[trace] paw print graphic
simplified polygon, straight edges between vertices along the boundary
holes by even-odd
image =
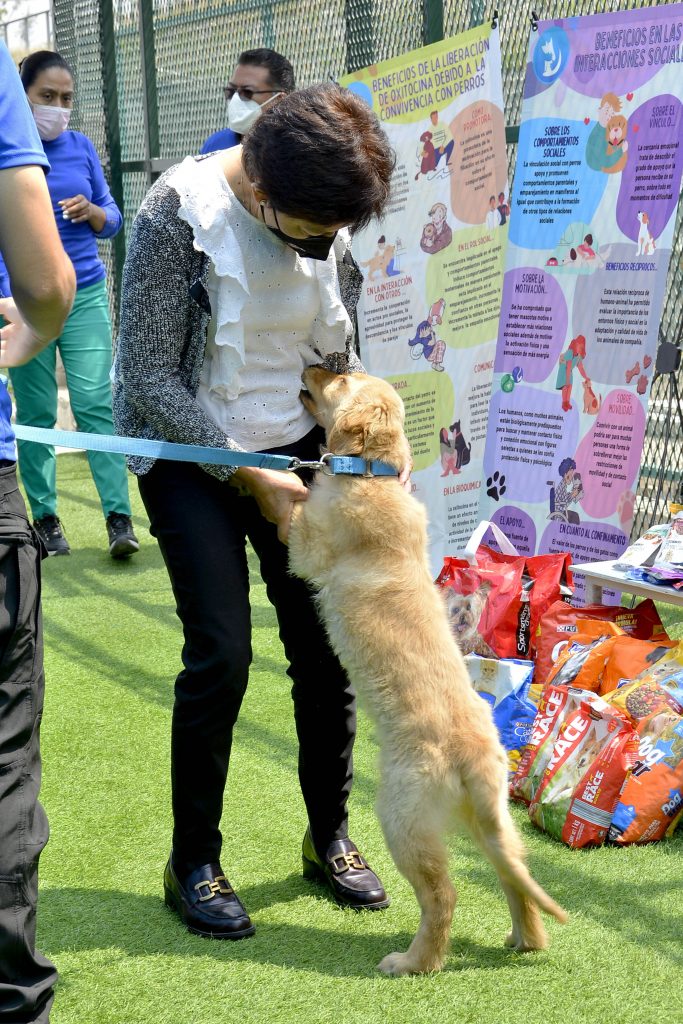
[[[502,475],[496,470],[493,475],[487,479],[486,483],[487,489],[487,495],[497,501],[502,497],[506,490],[505,479],[505,475]]]

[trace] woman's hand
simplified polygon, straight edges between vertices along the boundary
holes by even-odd
[[[266,520],[277,526],[278,537],[282,543],[287,543],[292,512],[296,503],[307,500],[309,491],[297,475],[286,472],[245,467],[239,467],[230,479],[232,484],[244,488],[256,501],[260,511]]]
[[[38,336],[21,317],[14,302],[11,298],[0,299],[0,315],[7,321],[0,331],[0,367],[14,367],[23,365],[28,362],[45,347],[46,341]]]
[[[58,205],[62,208],[62,216],[73,223],[89,223],[95,232],[100,232],[106,222],[106,214],[101,208],[91,203],[82,193],[72,197],[58,201]]]
[[[399,474],[398,482],[406,491],[411,492],[411,483],[410,478],[412,470],[412,461],[402,468]]]

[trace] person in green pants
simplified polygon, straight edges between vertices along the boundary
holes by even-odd
[[[122,227],[122,217],[110,192],[95,147],[85,135],[67,129],[74,93],[73,75],[66,61],[53,51],[38,51],[22,61],[20,74],[50,166],[47,182],[62,243],[76,270],[77,288],[74,305],[60,336],[28,364],[10,369],[18,424],[50,428],[56,423],[58,403],[55,356],[58,348],[65,370],[72,411],[80,431],[113,435],[110,374],[112,358],[112,335],[104,268],[97,249],[97,239],[113,237]],[[54,447],[22,440],[18,445],[20,471],[34,520],[34,526],[50,554],[70,554],[70,548],[57,513],[56,462]],[[140,549],[132,524],[124,456],[105,452],[88,452],[89,464],[105,516],[109,551],[113,558],[126,558]]]

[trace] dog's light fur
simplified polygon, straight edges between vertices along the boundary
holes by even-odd
[[[363,478],[319,473],[308,500],[295,506],[289,541],[290,569],[317,588],[320,610],[335,651],[375,720],[380,748],[381,783],[377,810],[394,862],[414,888],[422,912],[419,929],[407,952],[387,955],[378,966],[385,973],[395,975],[435,971],[442,967],[447,951],[456,894],[449,878],[445,835],[456,822],[466,827],[497,871],[510,908],[513,926],[506,942],[519,951],[544,948],[548,943],[538,908],[564,922],[566,914],[531,877],[524,862],[524,850],[507,807],[507,762],[486,703],[473,691],[461,653],[450,630],[445,604],[430,576],[427,554],[426,517],[422,506],[392,477]],[[403,404],[390,384],[366,375],[337,376],[317,367],[304,371],[305,403],[325,428],[330,452],[384,460],[398,469],[408,464],[411,452],[403,431]]]

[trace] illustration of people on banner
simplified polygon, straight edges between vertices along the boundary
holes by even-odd
[[[481,518],[517,523],[510,539],[523,552],[570,551],[578,563],[616,558],[627,544],[632,521],[652,376],[683,165],[683,3],[674,5],[544,22],[531,34],[511,212],[484,471],[487,480],[506,478],[504,497],[493,485],[482,495]]]
[[[459,550],[477,524],[504,256],[510,216],[498,30],[487,25],[354,73],[343,82],[371,105],[382,121],[397,156],[391,202],[381,225],[372,225],[354,237],[354,253],[366,276],[359,309],[360,353],[368,371],[391,380],[406,405],[406,429],[413,449],[413,492],[429,509],[432,568],[436,577],[445,556]]]

